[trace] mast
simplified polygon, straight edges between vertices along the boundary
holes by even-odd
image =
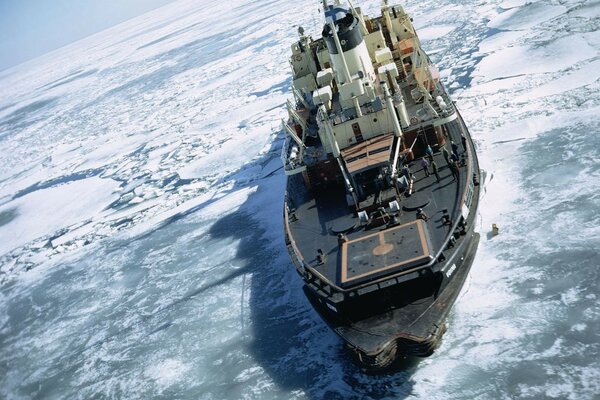
[[[339,146],[335,138],[331,124],[326,110],[324,106],[320,105],[318,109],[318,113],[325,130],[327,139],[330,143],[332,149],[332,153],[337,162],[342,174],[347,191],[352,197],[354,205],[358,208],[358,200],[354,189],[349,178],[342,161]]]
[[[393,98],[389,91],[387,83],[384,80],[381,84],[385,95],[388,112],[391,117],[394,131],[394,134],[396,138],[394,152],[394,156],[392,166],[391,176],[392,178],[396,177],[397,171],[397,165],[402,139],[402,130],[394,107],[394,103]]]

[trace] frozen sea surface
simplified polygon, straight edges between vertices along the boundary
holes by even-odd
[[[0,74],[0,399],[52,398],[327,399],[596,399],[600,390],[600,194],[600,34],[599,1],[443,0],[407,1],[404,6],[411,12],[477,142],[481,165],[486,173],[478,227],[483,237],[470,277],[450,317],[448,331],[439,350],[427,360],[403,362],[393,374],[366,376],[350,362],[340,343],[308,305],[284,247],[280,217],[285,180],[277,157],[282,142],[279,127],[290,82],[286,59],[298,25],[315,34],[320,32],[318,6],[284,0],[213,3],[182,0]],[[492,222],[500,225],[500,236],[488,236]],[[374,12],[379,2],[363,2],[364,9]]]

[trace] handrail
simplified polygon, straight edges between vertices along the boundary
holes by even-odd
[[[443,243],[436,255],[434,261],[438,259],[445,249],[450,241],[451,236],[449,236]],[[471,148],[473,144],[470,134],[465,135],[469,138],[469,142],[470,146],[466,149],[469,160],[474,160]],[[473,162],[469,162],[467,170],[467,181],[471,179]],[[457,113],[460,118],[461,123],[459,125],[461,131],[464,135],[464,121],[460,113],[457,108],[455,108]],[[450,231],[451,233],[455,232],[458,227],[460,222],[460,218],[456,218],[456,220],[453,225]],[[465,201],[466,191],[463,191],[463,195],[457,204],[459,204],[459,210],[462,210],[462,205]],[[457,180],[460,184],[460,173]]]
[[[284,227],[292,248],[302,267],[318,277],[320,279],[326,282],[330,282],[328,279],[309,265],[305,263],[304,259],[293,238],[289,225],[289,220],[287,202],[288,204],[287,196],[287,192],[284,201]],[[332,288],[335,285],[331,284]]]

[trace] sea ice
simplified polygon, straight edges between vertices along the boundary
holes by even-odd
[[[490,80],[494,79],[510,77],[522,74],[532,74],[558,71],[569,68],[577,63],[594,57],[595,51],[581,35],[574,35],[556,40],[545,46],[517,46],[500,50],[484,58],[478,66],[474,76],[482,76]]]
[[[5,204],[0,208],[0,212],[10,209],[16,209],[17,216],[7,224],[0,226],[0,256],[41,236],[48,236],[60,229],[67,228],[72,224],[97,217],[108,204],[118,197],[113,193],[118,187],[118,182],[111,179],[104,179],[94,177],[34,192]]]
[[[518,39],[524,36],[526,32],[520,31],[502,31],[497,33],[486,38],[479,43],[479,53],[490,53],[504,48],[518,41]]]
[[[600,78],[595,73],[600,70],[600,60],[596,60],[585,64],[577,65],[574,68],[558,78],[547,83],[530,90],[514,99],[517,102],[525,102],[544,97],[566,93],[572,90],[580,87],[597,83]]]
[[[520,7],[511,9],[500,14],[491,20],[487,25],[491,28],[517,30],[529,29],[539,24],[557,17],[565,13],[568,9],[564,6],[553,5],[540,1],[533,3],[528,3]]]
[[[458,27],[454,25],[440,25],[438,26],[429,26],[422,29],[418,31],[418,35],[420,40],[424,42],[437,39],[443,37]]]

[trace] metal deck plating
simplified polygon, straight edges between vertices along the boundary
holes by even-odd
[[[432,258],[430,250],[431,246],[428,229],[422,220],[417,220],[406,224],[374,233],[346,242],[341,244],[340,285],[345,288],[355,284],[365,282],[394,272],[407,270],[428,263]]]

